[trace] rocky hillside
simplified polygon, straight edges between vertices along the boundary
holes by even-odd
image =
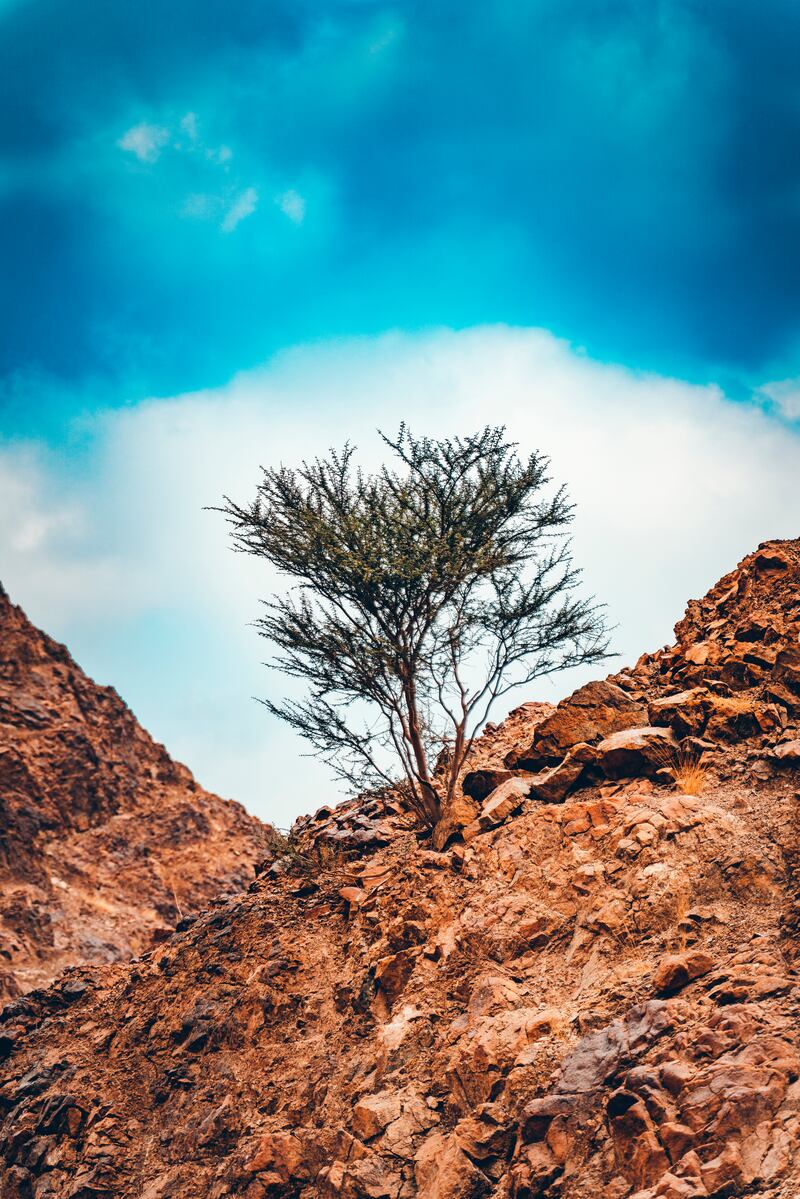
[[[239,898],[223,900],[134,963],[71,970],[56,985],[10,1003],[0,1022],[1,1199],[313,1199],[630,1199],[704,1199],[734,1195],[795,1199],[800,1192],[800,806],[800,541],[765,544],[688,611],[676,629],[676,644],[550,708],[522,708],[478,745],[458,811],[432,841],[420,840],[392,796],[356,800],[299,822],[289,849]]]
[[[202,791],[186,768],[172,761],[162,746],[152,741],[113,689],[96,686],[78,667],[64,647],[36,629],[0,588],[0,1001],[50,982],[65,968],[90,962],[109,962],[140,953],[171,933],[179,920],[203,907],[222,890],[239,890],[254,878],[254,864],[264,856],[265,828],[239,806]]]

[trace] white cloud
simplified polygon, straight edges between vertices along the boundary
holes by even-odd
[[[199,128],[197,114],[191,111],[186,113],[180,122],[180,127],[192,143],[197,142],[199,138]]]
[[[258,199],[257,189],[251,186],[243,190],[232,204],[226,213],[221,225],[222,230],[227,233],[234,231],[239,224],[256,210]]]
[[[283,213],[295,224],[301,224],[305,218],[306,206],[306,202],[303,196],[293,189],[289,189],[276,197],[276,203]]]
[[[84,666],[120,691],[155,735],[194,769],[203,785],[238,798],[281,825],[335,794],[321,765],[301,756],[303,747],[250,698],[282,687],[261,665],[268,652],[250,625],[274,579],[259,563],[228,551],[223,518],[202,509],[227,492],[241,499],[252,495],[260,463],[293,462],[351,438],[369,466],[381,459],[376,425],[393,431],[401,419],[435,435],[504,422],[523,449],[540,448],[551,455],[554,479],[566,482],[576,503],[575,558],[585,571],[587,587],[608,604],[621,663],[667,641],[688,597],[697,597],[763,539],[798,535],[800,436],[761,407],[729,403],[718,390],[593,362],[543,331],[497,327],[354,340],[287,351],[263,369],[238,376],[223,388],[145,403],[96,418],[91,452],[74,481],[66,480],[58,463],[33,449],[0,451],[0,578],[40,624],[68,643]],[[527,698],[558,699],[580,676],[535,686]]]
[[[117,143],[122,150],[132,153],[140,161],[150,163],[157,161],[163,148],[169,140],[169,129],[163,126],[143,122],[132,127],[124,133]]]
[[[765,384],[759,390],[759,395],[766,398],[767,403],[773,407],[783,418],[791,422],[800,422],[800,377]]]

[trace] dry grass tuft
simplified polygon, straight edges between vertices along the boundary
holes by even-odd
[[[707,771],[698,759],[694,759],[675,764],[672,768],[672,776],[676,786],[684,795],[697,796],[701,794],[705,786]]]
[[[707,779],[707,769],[698,755],[680,746],[676,749],[665,748],[660,756],[663,763],[662,771],[668,773],[676,787],[683,794],[697,796],[702,793]]]

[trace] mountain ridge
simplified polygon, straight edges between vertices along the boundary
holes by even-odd
[[[298,820],[288,845],[276,845],[247,893],[217,901],[135,962],[72,969],[51,987],[12,1000],[0,1017],[1,1199],[413,1199],[719,1199],[732,1195],[792,1199],[800,1192],[800,589],[800,541],[765,542],[688,610],[676,627],[676,642],[550,706],[523,705],[484,735],[465,781],[463,801],[435,842],[421,838],[394,794],[362,796]]]
[[[133,955],[172,931],[180,917],[205,905],[222,888],[240,889],[252,879],[254,866],[263,855],[268,831],[239,805],[209,794],[147,734],[113,688],[97,686],[77,665],[65,647],[35,627],[0,588],[0,999],[48,983],[66,966]]]

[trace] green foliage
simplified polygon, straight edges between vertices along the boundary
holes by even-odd
[[[497,698],[539,676],[606,657],[607,644],[601,612],[576,594],[577,578],[565,533],[574,512],[562,487],[548,494],[548,459],[535,452],[522,461],[501,428],[487,427],[475,435],[439,441],[415,437],[402,425],[396,438],[382,437],[396,462],[370,475],[355,466],[353,446],[301,466],[264,469],[254,502],[243,507],[226,497],[223,505],[236,549],[262,557],[295,582],[293,588],[268,600],[257,626],[279,651],[272,665],[310,685],[306,699],[266,705],[308,739],[339,776],[357,788],[396,784],[399,765],[410,804],[425,824],[434,824],[454,794],[458,776],[473,739]],[[444,778],[430,768],[443,747],[449,748]]]

